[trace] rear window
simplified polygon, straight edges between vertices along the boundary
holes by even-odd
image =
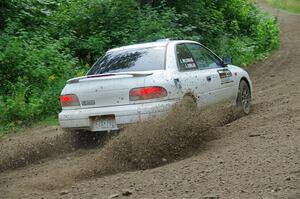
[[[112,52],[109,53],[95,63],[87,74],[88,75],[100,74],[107,73],[128,72],[139,71],[160,70],[164,70],[165,60],[165,55],[166,47],[153,47],[149,48],[131,49]]]

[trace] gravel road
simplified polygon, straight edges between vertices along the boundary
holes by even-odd
[[[271,8],[261,0],[259,4],[271,13],[277,16],[281,26],[281,46],[266,60],[248,68],[253,81],[254,91],[253,112],[249,115],[243,116],[229,107],[212,108],[205,111],[189,113],[179,119],[179,112],[175,109],[164,119],[158,119],[129,127],[119,135],[108,138],[91,137],[64,132],[57,127],[49,127],[33,129],[26,133],[7,136],[0,139],[0,199],[13,198],[263,198],[267,199],[280,198],[300,199],[300,16]]]

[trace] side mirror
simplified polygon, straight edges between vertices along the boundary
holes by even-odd
[[[232,64],[232,57],[231,56],[227,56],[223,58],[223,65],[227,66],[228,65]]]

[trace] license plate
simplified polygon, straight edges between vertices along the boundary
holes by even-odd
[[[119,129],[117,127],[116,121],[114,116],[103,116],[99,117],[95,117],[93,121],[92,131],[104,131],[115,130]]]

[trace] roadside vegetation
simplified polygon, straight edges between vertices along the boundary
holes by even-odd
[[[296,13],[300,13],[300,0],[267,0],[270,4],[278,8],[287,10],[288,11]]]
[[[70,1],[60,0],[7,0],[0,3],[0,122],[0,134],[22,126],[27,126],[37,121],[56,116],[60,109],[59,100],[59,94],[67,79],[76,76],[84,75],[94,61],[102,55],[107,49],[119,46],[155,40],[164,38],[197,40],[215,51],[221,56],[230,55],[234,58],[234,63],[243,66],[265,58],[269,53],[279,45],[279,29],[276,20],[258,8],[252,0],[145,0],[74,0]]]

